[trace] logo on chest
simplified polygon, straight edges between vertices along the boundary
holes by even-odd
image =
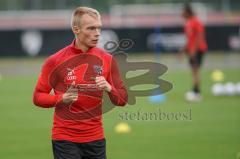
[[[75,71],[73,67],[73,69],[69,68],[67,68],[67,75],[66,80],[69,81],[75,81],[77,78],[75,74]]]
[[[98,75],[102,75],[103,68],[101,67],[103,66],[97,65],[93,65],[94,72]]]
[[[65,80],[63,80],[67,83],[78,82],[76,83],[81,82],[79,83],[83,82],[87,82],[89,79],[91,82],[93,78],[94,80],[96,76],[98,76],[102,75],[103,71],[103,67],[99,65],[92,65],[91,67],[87,67],[83,66],[78,68],[74,67],[76,68],[67,68],[67,73],[65,77]]]

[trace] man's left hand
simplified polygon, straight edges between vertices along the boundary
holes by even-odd
[[[97,76],[95,79],[96,84],[99,88],[100,89],[104,90],[108,92],[110,92],[112,88],[111,86],[106,80],[103,76]]]

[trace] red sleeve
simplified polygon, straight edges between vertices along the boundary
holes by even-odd
[[[119,106],[123,106],[127,104],[128,100],[128,96],[127,91],[124,85],[122,80],[121,79],[121,75],[120,75],[117,63],[113,57],[112,58],[110,69],[110,72],[108,76],[107,80],[110,84],[112,86],[112,90],[108,94],[112,103]]]
[[[42,69],[40,76],[39,76],[37,84],[34,91],[33,98],[33,103],[37,106],[41,107],[46,108],[54,107],[58,102],[62,101],[62,95],[51,95],[50,93],[52,89],[53,88],[49,85],[48,80],[50,74],[52,69],[54,68],[54,63],[50,60],[46,60],[46,61],[43,66]]]
[[[194,23],[194,27],[197,33],[203,33],[204,31],[203,26],[201,22],[198,21]]]

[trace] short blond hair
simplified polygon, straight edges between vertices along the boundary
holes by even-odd
[[[80,26],[81,22],[81,17],[86,14],[87,14],[95,18],[99,19],[101,18],[99,12],[96,10],[92,8],[86,7],[79,7],[75,9],[72,15],[71,21],[71,25],[72,27],[76,26]]]

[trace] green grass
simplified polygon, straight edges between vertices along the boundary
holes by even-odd
[[[179,71],[177,72],[170,72],[163,77],[173,83],[174,87],[170,92],[166,93],[167,100],[163,103],[159,104],[150,104],[147,98],[143,99],[139,99],[137,104],[126,109],[116,110],[106,115],[105,121],[106,133],[108,139],[109,158],[125,158],[129,159],[134,158],[148,158],[155,159],[159,158],[170,159],[211,159],[215,158],[222,159],[226,159],[235,158],[240,151],[240,134],[238,133],[240,129],[239,123],[240,119],[239,112],[240,114],[240,100],[239,96],[231,97],[213,97],[210,90],[212,84],[210,81],[210,72],[206,71],[203,72],[203,91],[204,101],[197,103],[188,103],[183,98],[184,94],[188,89],[190,81],[189,73]],[[154,121],[127,121],[132,128],[132,132],[126,135],[113,133],[113,128],[116,123],[120,122],[118,113],[127,112],[136,112],[139,110],[147,112],[155,112],[159,109],[164,112],[182,112],[192,109],[192,121],[170,121],[166,120]],[[235,81],[239,81],[240,77],[238,69],[224,71],[228,80]],[[111,122],[107,121],[111,118]]]
[[[161,158],[166,159],[236,159],[237,154],[240,153],[240,96],[224,97],[213,97],[210,90],[212,84],[210,77],[211,71],[203,70],[202,77],[203,101],[198,103],[189,103],[184,100],[184,93],[189,90],[191,81],[190,75],[188,71],[180,70],[172,70],[170,69],[162,78],[172,82],[174,86],[172,90],[165,94],[167,99],[162,103],[149,103],[148,98],[138,98],[137,103],[133,106],[129,106],[122,108],[117,108],[104,115],[104,121],[105,133],[107,141],[107,148],[108,158],[113,159],[143,159],[147,158],[152,159],[157,159]],[[51,144],[51,130],[53,109],[43,109],[36,107],[32,104],[32,94],[37,77],[36,75],[14,76],[4,75],[0,83],[0,99],[1,103],[0,120],[0,159],[52,159]],[[192,120],[183,121],[181,120],[135,121],[126,121],[131,127],[131,132],[127,134],[119,134],[114,131],[116,124],[123,121],[118,114],[126,112],[137,112],[139,109],[143,112],[155,112],[159,109],[164,112],[182,112],[192,109]],[[240,81],[239,69],[223,69],[226,76],[226,81],[231,81],[235,82]]]

